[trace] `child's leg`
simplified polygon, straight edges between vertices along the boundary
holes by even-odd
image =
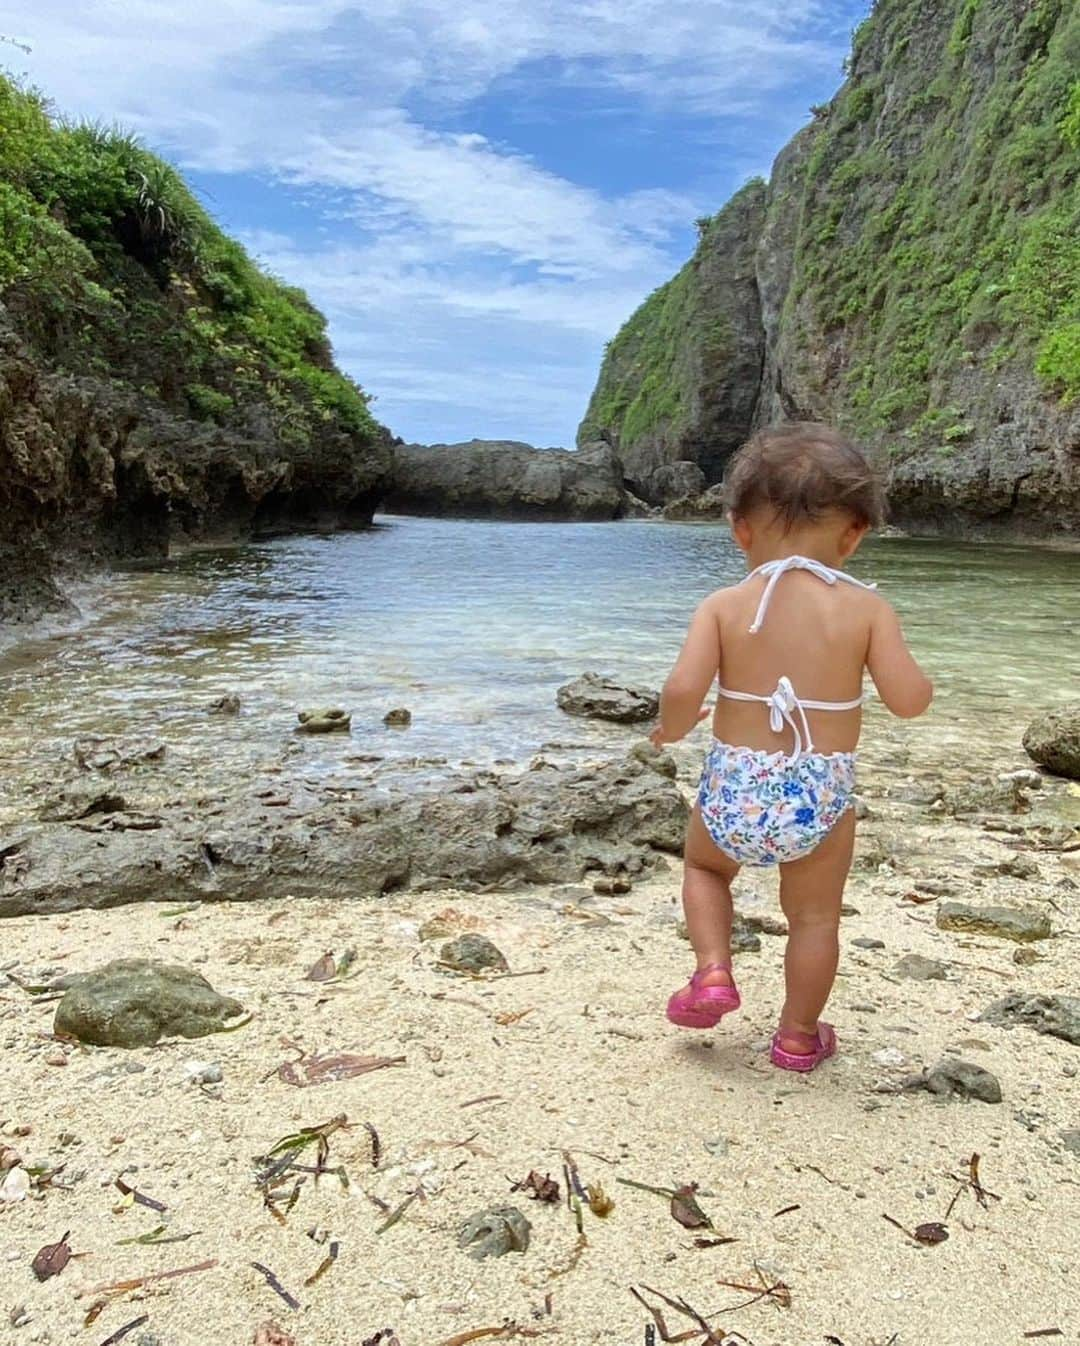
[[[700,970],[715,964],[729,965],[731,956],[732,902],[730,885],[740,865],[715,846],[701,818],[699,808],[695,806],[690,821],[684,855],[683,906],[690,941]],[[731,985],[731,978],[727,973],[713,970],[702,979],[704,985]]]
[[[783,1035],[786,1028],[809,1034],[816,1033],[819,1018],[831,992],[838,964],[840,911],[844,886],[852,860],[855,826],[854,811],[849,809],[821,844],[806,857],[781,865],[780,901],[790,927],[785,959],[786,999],[780,1020],[782,1049],[797,1054],[808,1051],[806,1043]]]

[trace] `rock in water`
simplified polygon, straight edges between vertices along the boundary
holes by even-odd
[[[980,907],[951,901],[940,904],[937,911],[936,923],[939,929],[986,935],[1023,942],[1045,939],[1052,935],[1052,927],[1049,919],[1044,913],[1032,908],[1010,908],[994,906]]]
[[[1018,1023],[1032,1027],[1037,1032],[1059,1038],[1080,1047],[1080,997],[1060,995],[1037,995],[1029,996],[1019,993],[1012,993],[993,1004],[981,1017],[986,1022],[1006,1026]]]
[[[204,977],[189,968],[143,959],[117,960],[78,978],[61,999],[55,1015],[54,1031],[94,1045],[132,1048],[153,1045],[163,1036],[201,1037],[219,1031],[227,1020],[243,1012],[240,1003],[218,994]]]
[[[440,952],[440,961],[455,970],[474,974],[489,970],[507,971],[509,966],[505,957],[493,942],[483,935],[471,932],[462,935],[444,945]]]
[[[1073,702],[1044,714],[1030,724],[1023,737],[1023,748],[1033,760],[1048,770],[1075,780],[1080,780],[1080,702]]]
[[[919,1086],[941,1097],[956,1096],[975,1099],[989,1103],[999,1103],[1003,1100],[1000,1082],[992,1073],[977,1065],[954,1058],[945,1057],[923,1076],[917,1078]]]
[[[219,697],[209,708],[209,713],[214,714],[234,715],[238,714],[241,708],[241,698],[235,693],[226,693]]]
[[[411,711],[406,708],[394,708],[387,712],[383,719],[384,724],[391,727],[403,728],[411,725],[412,719]]]
[[[299,732],[314,734],[334,732],[348,732],[351,725],[351,716],[341,708],[317,708],[300,711],[298,715],[299,725]]]
[[[480,1212],[464,1222],[459,1232],[458,1245],[476,1260],[502,1256],[510,1252],[526,1252],[530,1243],[531,1226],[528,1220],[518,1209],[511,1206],[503,1206]]]
[[[655,719],[659,709],[659,694],[651,689],[623,685],[600,674],[588,672],[559,688],[557,694],[557,703],[562,710],[573,715],[622,723],[633,723]]]
[[[896,975],[909,979],[920,981],[937,980],[946,980],[946,965],[936,960],[917,954],[908,954],[898,960],[894,967]]]

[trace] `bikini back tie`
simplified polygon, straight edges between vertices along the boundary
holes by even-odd
[[[767,696],[736,691],[718,685],[719,695],[730,700],[761,703],[768,708],[771,731],[779,734],[786,724],[792,731],[794,741],[791,760],[814,751],[806,710],[846,711],[860,708],[866,699],[865,694],[847,702],[827,702],[798,698],[790,679],[785,675],[780,677],[774,691]],[[749,632],[756,635],[761,629],[775,588],[781,576],[795,570],[805,570],[831,586],[842,580],[864,589],[873,590],[876,586],[858,580],[842,571],[831,568],[811,558],[796,555],[765,563],[747,575],[746,581],[760,575],[768,579]]]

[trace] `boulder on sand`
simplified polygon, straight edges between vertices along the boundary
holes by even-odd
[[[221,1030],[227,1020],[243,1012],[240,1003],[218,994],[206,979],[191,969],[147,959],[120,959],[73,980],[56,1009],[54,1031],[94,1045],[131,1048],[154,1045],[162,1036],[201,1037]]]
[[[1080,780],[1080,701],[1067,704],[1040,716],[1029,725],[1022,739],[1024,749],[1035,762],[1052,772],[1076,780]]]
[[[623,685],[608,677],[592,672],[587,672],[558,689],[557,702],[560,708],[569,714],[621,723],[633,723],[655,719],[659,709],[659,693],[650,689]]]

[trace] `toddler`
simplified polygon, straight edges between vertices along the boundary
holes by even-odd
[[[683,903],[697,967],[688,985],[669,1000],[667,1018],[685,1028],[712,1028],[741,1002],[731,971],[732,882],[742,865],[780,866],[780,901],[790,927],[785,957],[786,998],[770,1051],[774,1065],[808,1072],[837,1050],[833,1027],[819,1020],[836,978],[841,900],[853,853],[855,766],[866,668],[885,707],[898,716],[915,717],[927,710],[934,690],[906,647],[897,615],[876,592],[841,569],[883,514],[881,490],[860,451],[830,427],[802,423],[771,427],[756,434],[732,459],[724,481],[733,537],[746,556],[750,572],[742,582],[707,597],[693,616],[685,643],[662,691],[659,725],[651,736],[656,747],[679,740],[710,713],[702,705],[714,678],[719,680],[712,735],[686,840]]]

